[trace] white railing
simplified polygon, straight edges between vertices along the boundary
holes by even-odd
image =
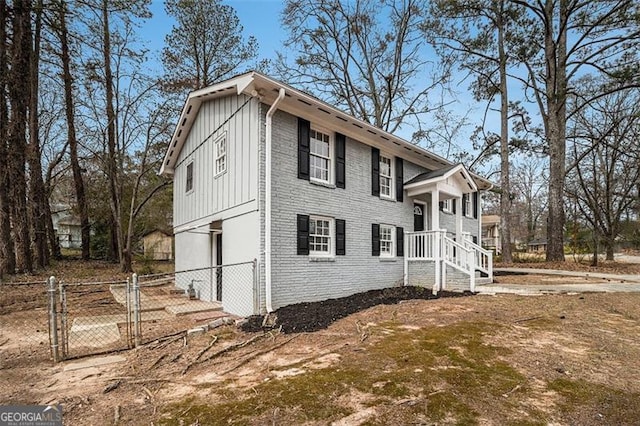
[[[475,263],[477,270],[486,273],[492,282],[493,276],[493,252],[482,247],[474,243],[470,235],[471,234],[465,234],[464,238],[463,238],[465,246],[473,250],[475,254]]]
[[[440,255],[438,241],[444,236],[444,231],[423,231],[421,232],[405,233],[406,248],[405,255],[408,260],[435,260],[441,257]]]
[[[487,274],[492,280],[493,266],[492,252],[484,249],[473,242],[469,234],[464,234],[461,242],[457,242],[448,237],[445,230],[433,231],[411,232],[405,233],[405,286],[408,282],[408,262],[413,261],[435,261],[435,286],[436,290],[443,288],[442,284],[446,282],[446,269],[442,262],[469,275],[471,291],[475,291],[476,270],[478,270]]]

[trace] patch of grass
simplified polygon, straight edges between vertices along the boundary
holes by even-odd
[[[640,393],[627,392],[602,385],[581,380],[572,380],[564,378],[560,378],[549,383],[547,387],[563,397],[559,404],[568,417],[586,422],[596,420],[609,424],[640,424]]]
[[[407,331],[395,323],[386,323],[371,329],[372,338],[365,351],[343,353],[339,363],[327,368],[307,371],[300,375],[279,379],[272,379],[255,387],[255,392],[237,392],[218,404],[214,395],[210,401],[187,400],[168,406],[161,424],[169,425],[188,424],[198,421],[202,424],[245,424],[268,418],[277,408],[281,417],[292,423],[336,420],[353,413],[354,407],[345,402],[353,392],[363,396],[360,402],[364,406],[385,406],[371,424],[405,423],[419,418],[429,422],[441,422],[463,424],[478,424],[479,414],[475,407],[493,406],[496,421],[502,414],[512,412],[519,395],[526,391],[525,378],[508,364],[499,360],[500,355],[509,354],[509,349],[486,344],[483,340],[484,334],[498,331],[495,324],[465,322],[449,326]],[[395,404],[399,399],[416,400],[410,404]],[[383,329],[392,333],[386,336],[379,332]],[[529,413],[535,421],[538,413]],[[509,393],[509,399],[502,396]]]

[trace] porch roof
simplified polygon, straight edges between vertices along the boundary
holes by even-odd
[[[409,196],[416,195],[436,190],[441,191],[452,196],[462,196],[460,194],[478,191],[479,187],[470,173],[462,164],[458,164],[432,171],[422,173],[405,182],[404,187]]]

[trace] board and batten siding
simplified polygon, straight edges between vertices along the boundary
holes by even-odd
[[[211,222],[251,211],[257,211],[258,176],[259,120],[259,104],[257,100],[243,95],[235,95],[209,101],[202,104],[179,156],[174,176],[174,230],[179,233],[182,228],[204,225]],[[227,170],[215,177],[215,141],[226,133]],[[187,166],[193,161],[193,190],[186,193]]]

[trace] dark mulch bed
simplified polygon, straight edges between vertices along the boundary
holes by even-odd
[[[431,290],[421,287],[409,286],[405,287],[395,287],[378,290],[373,290],[341,298],[324,300],[319,302],[303,303],[285,306],[275,311],[276,319],[275,328],[282,327],[282,331],[286,333],[305,332],[311,332],[327,328],[333,322],[357,312],[382,304],[396,304],[400,301],[418,299],[426,300],[444,297],[459,297],[473,294],[469,292],[464,293],[441,291],[435,296]],[[251,316],[241,327],[244,332],[254,332],[262,330],[263,316]]]

